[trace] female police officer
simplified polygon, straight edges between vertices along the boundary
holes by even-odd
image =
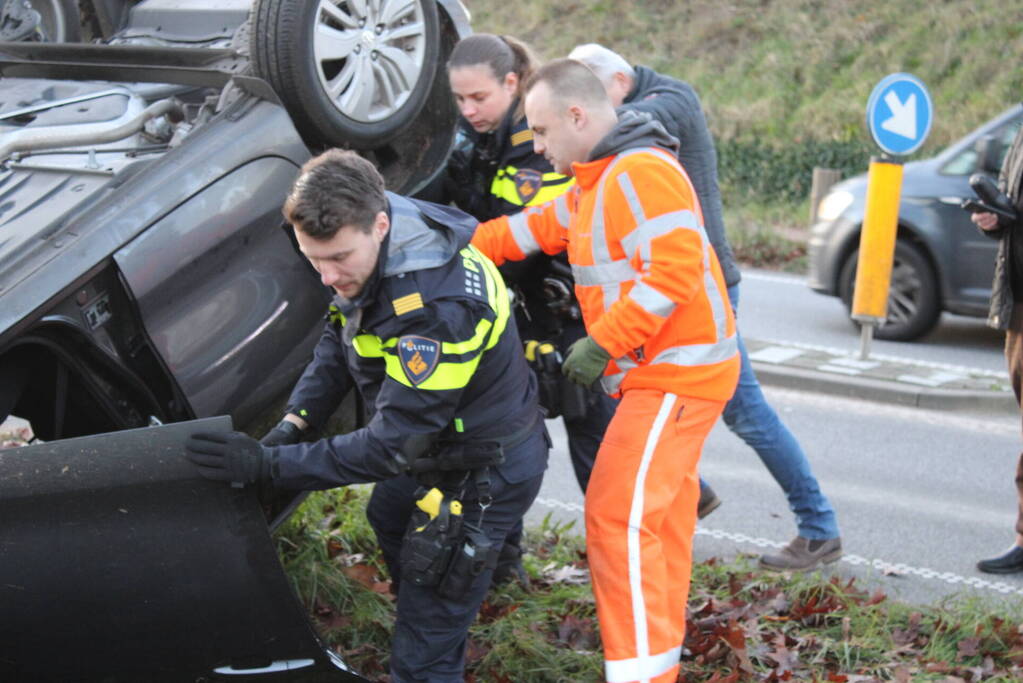
[[[446,170],[445,197],[482,222],[552,200],[573,185],[571,178],[555,172],[547,160],[533,151],[533,135],[522,109],[521,95],[523,87],[538,65],[529,47],[512,37],[477,33],[457,43],[447,64],[451,88],[461,115],[456,148]],[[571,343],[585,335],[566,260],[539,254],[525,262],[505,264],[500,271],[516,293],[516,316],[522,340],[552,340],[563,354]],[[580,489],[585,490],[601,439],[614,411],[614,401],[602,393],[583,392],[566,383],[561,386],[576,402],[575,408],[563,404],[556,387],[552,396],[541,390],[541,401],[550,414],[564,414],[572,463]],[[521,526],[507,537],[494,581],[524,575],[519,565]],[[561,292],[560,300],[552,301],[552,293]],[[541,378],[547,387],[554,383],[548,378]],[[560,381],[560,368],[553,368]]]

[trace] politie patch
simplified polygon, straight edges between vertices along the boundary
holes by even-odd
[[[542,184],[542,175],[540,171],[533,169],[519,169],[513,176],[513,181],[521,201],[525,204],[529,202],[540,191]]]
[[[398,345],[398,354],[403,369],[410,382],[416,387],[431,376],[438,363],[441,347],[440,342],[416,335],[407,335],[399,338]]]

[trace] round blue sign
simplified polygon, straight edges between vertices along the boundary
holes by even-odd
[[[927,89],[919,79],[907,73],[893,73],[881,80],[872,92],[868,100],[866,115],[868,127],[875,141],[882,150],[893,155],[909,155],[922,145],[930,131],[932,120],[932,103]]]

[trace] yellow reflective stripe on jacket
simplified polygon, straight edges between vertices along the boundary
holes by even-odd
[[[493,293],[490,299],[491,305],[497,315],[489,342],[485,348],[489,349],[495,346],[505,330],[510,316],[510,305],[507,288],[500,273],[495,265],[474,247],[469,247],[477,253],[484,266],[488,288],[488,296],[493,288]]]
[[[461,355],[473,352],[479,350],[482,346],[487,334],[489,333],[493,323],[487,319],[482,319],[477,323],[475,335],[469,340],[462,342],[442,342],[441,348],[443,354],[456,355]]]
[[[544,203],[553,199],[562,194],[570,188],[574,182],[573,178],[554,172],[546,172],[541,175],[541,185],[535,195],[524,202],[514,178],[519,169],[513,166],[507,166],[498,170],[492,182],[490,190],[491,194],[501,199],[517,206],[532,206]]]
[[[328,311],[328,319],[333,323],[343,326],[346,322],[346,318],[335,304],[330,304]]]
[[[496,318],[492,321],[484,317],[477,322],[473,336],[463,341],[441,343],[441,356],[473,355],[471,359],[460,361],[451,360],[441,361],[427,379],[417,385],[416,389],[435,390],[459,389],[466,386],[477,369],[483,352],[495,346],[506,328],[510,315],[510,305],[503,280],[495,265],[471,244],[460,251],[464,267],[482,273],[485,284],[488,305],[494,312]],[[384,358],[387,376],[405,386],[413,387],[406,374],[397,351],[398,337],[383,340],[377,336],[369,334],[358,334],[353,339],[353,348],[361,358]]]
[[[440,362],[428,378],[416,386],[417,389],[432,390],[451,390],[464,388],[468,384],[476,370],[482,355],[477,353],[471,360],[463,362]],[[413,386],[405,374],[398,356],[388,353],[384,355],[387,374],[390,378],[405,386],[411,387]]]
[[[385,356],[384,349],[396,348],[398,340],[397,338],[391,338],[385,341],[381,340],[378,336],[367,334],[356,335],[353,339],[353,347],[358,355],[365,358],[376,358]]]

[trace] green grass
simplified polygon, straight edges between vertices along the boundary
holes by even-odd
[[[726,236],[738,261],[753,266],[795,273],[805,273],[807,266],[807,229],[793,226],[799,224],[806,225],[808,212],[807,203],[795,204],[760,204],[752,203],[726,206],[724,212]]]
[[[798,271],[804,267],[796,228],[805,224],[805,210],[788,217],[784,210],[807,199],[813,166],[836,168],[846,177],[865,171],[871,155],[877,152],[864,123],[869,92],[887,73],[910,71],[926,83],[933,99],[933,126],[927,142],[912,158],[926,157],[1022,99],[1023,71],[1018,68],[1018,55],[1023,53],[1023,24],[1020,4],[989,0],[944,0],[925,4],[908,0],[737,0],[733,2],[652,0],[640,3],[612,3],[605,0],[571,0],[566,2],[469,0],[474,31],[513,35],[530,43],[544,60],[564,56],[578,43],[599,42],[623,54],[630,62],[645,65],[693,84],[699,94],[718,145],[723,202],[733,216],[726,224],[740,260],[752,265]],[[756,214],[774,210],[777,219],[764,220]]]
[[[908,70],[925,81],[934,99],[935,120],[928,148],[943,145],[1021,98],[1023,74],[1015,65],[1023,48],[1023,24],[1018,3],[984,0],[920,3],[904,0],[841,2],[834,0],[738,0],[734,2],[651,0],[641,3],[611,3],[601,0],[578,0],[569,2],[470,0],[474,30],[510,34],[528,41],[545,59],[564,56],[578,43],[595,41],[606,45],[636,62],[691,82],[701,95],[714,132],[721,138],[765,138],[773,144],[795,144],[806,138],[829,140],[867,139],[864,122],[866,100],[873,86],[888,73]]]
[[[972,597],[954,597],[934,606],[916,606],[893,601],[838,576],[773,574],[756,570],[748,555],[726,562],[714,559],[694,565],[681,681],[724,683],[743,681],[799,681],[866,682],[883,681],[986,682],[1023,681],[1023,605],[1017,601],[996,602]],[[584,682],[601,680],[602,664],[594,602],[586,576],[584,543],[572,525],[556,525],[548,518],[537,528],[527,530],[525,565],[532,579],[529,591],[513,583],[491,592],[471,630],[467,656],[467,681],[494,683]],[[363,512],[368,495],[366,486],[314,493],[276,535],[278,548],[291,581],[326,639],[363,675],[382,682],[386,675],[393,607],[385,571]]]

